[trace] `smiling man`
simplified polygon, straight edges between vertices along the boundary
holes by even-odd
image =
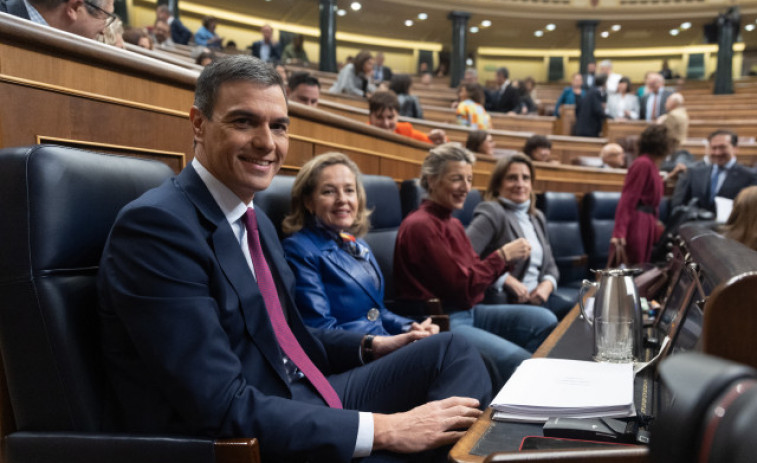
[[[434,461],[445,461],[446,450],[477,419],[490,397],[489,379],[480,357],[465,341],[448,333],[409,344],[381,336],[370,338],[352,332],[306,329],[293,302],[294,281],[271,221],[253,206],[254,194],[267,188],[287,156],[289,119],[282,80],[272,67],[255,58],[237,55],[207,66],[198,79],[194,105],[190,112],[195,144],[195,159],[178,175],[125,207],[118,216],[104,251],[100,269],[101,323],[106,367],[118,401],[112,421],[124,424],[124,431],[143,433],[169,433],[221,437],[258,437],[264,461],[346,462],[355,457],[368,457],[363,461],[382,461],[391,452],[391,461],[417,461],[419,451]]]

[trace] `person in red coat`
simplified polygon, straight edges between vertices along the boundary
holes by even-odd
[[[660,203],[664,189],[658,166],[668,152],[669,140],[667,128],[662,125],[650,125],[642,132],[639,142],[639,150],[642,154],[631,164],[625,179],[620,199],[616,210],[614,228],[611,240],[611,246],[624,246],[629,266],[650,261],[652,248],[657,236],[657,225]]]

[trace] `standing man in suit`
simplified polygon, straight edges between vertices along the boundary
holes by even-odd
[[[710,165],[702,163],[688,169],[677,182],[671,202],[673,208],[687,203],[693,198],[697,198],[699,207],[715,212],[714,198],[718,196],[730,199],[734,199],[743,188],[757,184],[757,179],[754,173],[748,168],[737,163],[736,157],[738,137],[735,133],[727,130],[717,130],[708,136]]]
[[[276,63],[280,61],[281,57],[278,43],[274,43],[272,38],[273,30],[269,24],[266,24],[261,27],[262,40],[255,41],[252,45],[252,56],[260,59],[265,62]]]
[[[172,41],[177,44],[187,45],[194,35],[190,29],[183,25],[179,18],[174,17],[171,13],[170,8],[164,4],[160,4],[156,9],[157,20],[165,21],[169,26]]]
[[[503,112],[509,112],[513,111],[520,106],[520,97],[518,92],[509,79],[509,70],[505,67],[501,67],[496,72],[496,77],[497,87],[496,91],[487,93],[487,102],[486,109],[490,111]]]
[[[346,462],[355,457],[366,457],[364,461],[381,461],[391,452],[391,461],[417,461],[419,452],[432,461],[445,461],[447,449],[478,417],[490,398],[490,382],[478,352],[449,332],[405,345],[386,337],[306,328],[293,303],[294,280],[271,221],[252,204],[256,192],[266,189],[287,155],[289,120],[283,82],[272,66],[252,57],[237,54],[207,66],[198,79],[190,117],[194,134],[195,158],[180,174],[123,208],[106,243],[99,274],[101,336],[106,369],[118,403],[111,421],[123,424],[126,431],[142,433],[164,432],[222,437],[251,436],[259,438],[263,461]]]
[[[393,74],[391,68],[384,66],[384,62],[385,58],[383,52],[378,52],[375,56],[375,63],[373,69],[373,76],[374,84],[378,85],[382,82],[389,82]]]
[[[666,102],[671,93],[670,91],[664,88],[664,79],[660,73],[649,73],[645,82],[646,88],[646,94],[641,98],[640,111],[640,119],[650,122],[655,122],[657,118],[666,113]]]
[[[594,61],[590,61],[587,65],[587,73],[582,75],[583,79],[583,90],[587,90],[595,85],[595,80],[596,64]]]
[[[66,1],[54,0],[0,0],[0,12],[7,13],[33,22],[38,24],[55,28],[91,39],[95,39],[99,35],[117,18],[113,13],[114,9],[113,0],[70,0]]]
[[[606,101],[607,97],[605,87],[607,76],[603,74],[599,74],[595,79],[595,86],[591,88],[577,101],[576,108],[576,122],[574,128],[574,135],[578,136],[593,137],[599,137],[602,131],[604,121],[606,117],[605,110]]]

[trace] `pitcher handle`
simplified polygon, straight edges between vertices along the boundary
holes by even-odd
[[[593,327],[593,318],[588,318],[584,305],[584,295],[587,289],[597,285],[597,283],[584,279],[580,288],[578,301],[581,312],[585,320]]]

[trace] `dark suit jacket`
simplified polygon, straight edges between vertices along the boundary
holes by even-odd
[[[324,231],[313,226],[307,227],[285,240],[283,244],[287,260],[296,275],[296,299],[297,307],[307,324],[313,327],[348,330],[365,334],[399,334],[412,320],[397,315],[386,309],[383,302],[385,285],[381,271],[373,255],[369,254],[369,262],[379,280],[379,288],[375,284],[375,279],[363,265],[345,251]],[[372,321],[367,318],[367,312],[373,308],[379,309],[381,317]],[[359,240],[362,245],[367,246],[363,241]]]
[[[583,81],[583,85],[582,86],[583,90],[587,90],[590,88],[594,87],[594,79],[596,78],[596,74],[582,74]],[[590,86],[588,82],[589,80],[589,76],[593,77],[592,78],[592,83]]]
[[[699,198],[699,207],[715,212],[715,203],[710,201],[710,189],[712,170],[712,165],[699,165],[688,169],[677,182],[671,201],[671,206],[676,207],[683,204],[687,204],[692,198]],[[739,164],[735,164],[728,172],[717,195],[725,198],[734,199],[743,188],[757,184],[757,177],[753,171]]]
[[[576,122],[574,128],[574,135],[578,136],[593,137],[598,137],[602,130],[604,121],[606,117],[603,104],[606,100],[606,95],[603,89],[592,87],[576,102]]]
[[[270,56],[270,61],[275,63],[281,60],[281,53],[279,49],[279,43],[272,43],[269,58]],[[264,42],[263,40],[259,40],[252,43],[252,56],[260,58],[260,49]]]
[[[228,437],[250,436],[259,438],[264,461],[282,461],[295,457],[317,461],[349,461],[355,448],[359,412],[334,409],[316,403],[291,400],[292,392],[263,299],[231,227],[191,164],[179,175],[126,206],[116,220],[102,257],[99,280],[102,338],[106,369],[118,400],[124,430],[141,433],[171,433]],[[358,366],[361,335],[342,331],[307,330],[293,305],[294,276],[286,263],[274,227],[264,213],[257,211],[262,245],[293,333],[315,364],[326,376]]]
[[[519,224],[515,211],[505,207],[498,201],[485,201],[478,204],[475,210],[473,219],[466,230],[474,249],[482,259],[509,242],[525,236],[523,231]],[[544,256],[538,279],[542,281],[547,274],[559,281],[559,273],[546,232],[546,221],[542,212],[537,210],[530,217],[543,251]],[[517,261],[509,270],[512,276],[521,281],[525,275],[530,263],[530,258]]]
[[[658,117],[666,113],[665,105],[668,97],[673,93],[666,89],[662,89],[660,94],[659,111]],[[646,120],[646,113],[649,96],[653,96],[649,93],[641,97],[640,102],[640,120]]]
[[[379,66],[382,70],[382,78],[381,82],[388,82],[391,80],[393,73],[390,67],[386,66]],[[375,77],[376,70],[375,68],[373,72],[373,73]]]
[[[498,89],[490,93],[490,107],[485,109],[497,112],[509,112],[515,110],[520,106],[521,102],[520,96],[516,88],[511,83],[506,88],[504,92],[500,95]]]
[[[0,0],[0,12],[6,13],[29,20],[30,19],[29,14],[24,4],[23,0]]]
[[[194,35],[190,29],[183,25],[179,18],[174,18],[170,25],[171,39],[177,44],[187,45]]]

